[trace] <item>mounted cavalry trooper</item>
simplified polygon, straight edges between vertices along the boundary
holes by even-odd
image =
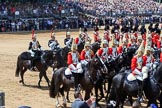
[[[106,61],[110,55],[111,57],[112,55],[112,48],[109,48],[108,45],[108,41],[107,40],[103,40],[103,48],[101,48],[97,51],[97,55],[102,58],[103,61]]]
[[[118,30],[117,29],[114,31],[114,35],[116,43],[119,44],[120,36],[120,34]]]
[[[92,40],[89,36],[87,32],[87,28],[84,28],[83,33],[82,31],[82,36],[86,43],[88,40],[91,44],[91,40]]]
[[[94,29],[93,36],[94,34],[94,42],[102,43],[101,42],[101,37],[100,37],[98,32],[99,30],[100,29],[96,26]]]
[[[123,38],[122,43],[123,44],[119,46],[117,50],[118,54],[120,54],[127,51],[128,46],[128,42],[126,38]]]
[[[60,46],[58,42],[55,38],[55,34],[54,31],[51,35],[51,39],[48,41],[48,45],[51,51],[52,49],[53,51],[61,48],[60,47]]]
[[[87,41],[85,44],[85,48],[82,50],[81,55],[81,63],[85,65],[87,65],[90,60],[94,57],[94,53],[91,49],[90,43]]]
[[[80,57],[78,50],[77,52],[77,48],[76,44],[73,44],[71,51],[72,49],[72,51],[68,53],[67,61],[68,67],[66,70],[66,72],[72,73],[70,72],[72,72],[74,76],[75,89],[79,88],[78,87],[78,74],[84,73],[83,72],[83,71],[80,61],[79,63]]]
[[[139,85],[138,92],[138,97],[139,101],[142,101],[143,83],[143,81],[147,76],[148,69],[149,68],[145,67],[146,63],[146,61],[143,56],[144,50],[144,41],[143,41],[137,51],[137,54],[132,58],[131,63],[131,67],[132,73],[129,74],[127,78],[129,80],[127,81],[132,81],[137,79]]]
[[[29,44],[29,48],[28,49],[31,54],[31,65],[30,70],[34,70],[34,60],[36,60],[39,55],[39,54],[41,50],[41,45],[40,45],[38,40],[37,39],[36,34],[34,34],[34,30],[32,30],[32,40]]]
[[[109,43],[111,40],[109,32],[109,26],[106,26],[104,30],[106,31],[104,31],[104,35],[103,39],[108,41]]]
[[[82,36],[82,32],[80,27],[79,32],[79,37],[76,38],[75,41],[74,41],[77,46],[81,43],[84,43],[85,41],[83,37]]]
[[[66,34],[66,38],[64,40],[65,47],[66,45],[68,48],[72,48],[71,47],[73,41],[73,38],[69,37],[71,36],[69,30]]]

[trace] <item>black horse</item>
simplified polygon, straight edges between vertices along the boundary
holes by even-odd
[[[95,43],[91,44],[92,52],[93,50],[94,54],[96,54],[97,50],[101,48],[100,46],[101,44],[102,43],[94,42]]]
[[[132,103],[132,98],[129,97],[137,97],[138,93],[138,88],[139,86],[137,80],[132,81],[128,81],[127,78],[128,74],[132,71],[130,69],[128,72],[120,73],[115,76],[114,76],[113,80],[112,93],[111,91],[109,99],[108,101],[112,100],[116,100],[116,107],[119,107],[120,104],[122,108],[124,104],[124,101],[127,97],[128,96],[131,103],[132,105],[133,101]],[[161,81],[162,75],[161,76],[162,69],[162,65],[161,63],[158,67],[156,72],[154,73],[156,74],[150,74],[153,72],[150,72],[149,76],[148,74],[148,78],[146,78],[143,82],[143,89],[146,97],[149,101],[148,102],[147,107],[150,106],[151,103],[153,103],[157,105],[157,103],[156,101],[160,95],[160,89],[159,84],[160,86],[162,79]],[[113,96],[114,94],[115,92],[115,96]]]
[[[80,54],[83,49],[84,49],[85,41],[82,40],[77,46],[77,50]]]
[[[112,84],[112,80],[115,75],[119,72],[123,72],[127,69],[130,69],[131,59],[132,59],[134,54],[136,50],[137,49],[133,47],[129,47],[128,49],[127,47],[127,50],[120,54],[114,59],[111,57],[108,58],[106,62],[105,60],[105,64],[108,70],[107,73],[108,71],[106,79],[108,80],[108,87],[107,85],[108,89],[107,94],[106,98],[107,98],[109,93],[110,93],[110,89]]]
[[[96,83],[97,79],[98,69],[104,68],[103,67],[103,65],[98,56],[96,55],[87,65],[84,70],[84,73],[78,77],[78,82],[81,86],[82,89],[85,90],[85,100],[89,99],[90,98],[90,94],[92,90]],[[55,98],[60,91],[63,97],[64,97],[64,91],[69,92],[70,88],[73,88],[74,86],[74,79],[73,77],[69,78],[65,75],[65,73],[66,67],[63,67],[59,69],[53,74],[51,83],[50,92],[50,97]],[[63,85],[62,88],[59,86]]]
[[[40,73],[39,74],[39,79],[38,86],[41,87],[40,84],[42,77],[44,76],[45,79],[48,84],[48,86],[50,86],[50,82],[46,74],[46,70],[47,70],[49,66],[52,67],[56,66],[55,65],[56,58],[55,57],[55,52],[48,50],[42,52],[41,53],[40,51],[36,59],[34,64]],[[28,70],[26,69],[30,69],[31,65],[31,54],[28,52],[23,52],[18,56],[17,60],[17,64],[15,76],[18,77],[20,73],[21,77],[21,80],[19,81],[20,83],[24,84],[24,73]]]

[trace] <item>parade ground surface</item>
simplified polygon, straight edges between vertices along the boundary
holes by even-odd
[[[42,87],[43,88],[38,88],[39,73],[37,72],[32,72],[28,70],[25,74],[24,76],[25,86],[19,83],[20,77],[15,77],[16,65],[16,63],[18,55],[24,51],[28,51],[28,47],[29,43],[31,40],[31,33],[25,33],[21,32],[21,33],[0,34],[0,67],[1,71],[0,72],[0,91],[6,92],[5,93],[5,100],[6,108],[18,108],[16,107],[27,105],[25,106],[30,106],[33,108],[55,108],[55,99],[49,97],[49,91],[45,79],[43,78],[41,83]],[[37,37],[41,45],[44,50],[49,49],[47,45],[48,41],[50,38],[51,33],[49,32],[44,33],[40,33],[36,31]],[[62,47],[64,47],[63,41],[64,41],[65,36],[66,32],[56,32],[56,38]],[[71,102],[74,101],[73,95],[74,91],[72,88],[69,95]],[[51,81],[52,72],[52,70],[50,67],[47,71],[48,76]],[[78,31],[74,31],[76,32],[71,32],[71,36],[73,37],[77,37],[78,35]],[[92,35],[93,31],[88,31],[89,34],[92,38]],[[103,31],[99,31],[101,37],[103,37]],[[71,105],[71,104],[72,103],[68,103],[67,106],[68,107],[72,106]],[[62,103],[62,99],[60,96],[59,98]],[[102,105],[106,102],[101,102]],[[129,107],[125,106],[125,107],[130,108],[132,107]]]

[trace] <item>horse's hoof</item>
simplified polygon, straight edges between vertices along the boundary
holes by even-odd
[[[57,108],[61,107],[61,105],[59,104],[57,104],[56,107]]]
[[[66,108],[67,104],[65,103],[62,104],[63,108]]]
[[[138,100],[134,102],[133,103],[132,108],[139,108],[141,105],[139,101]]]
[[[19,83],[22,83],[22,80],[20,80]]]

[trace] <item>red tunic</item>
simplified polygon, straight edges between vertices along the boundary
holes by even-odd
[[[146,34],[145,32],[142,36],[142,39],[145,40],[146,40]]]
[[[160,62],[162,62],[162,51],[160,54]]]
[[[147,64],[147,57],[148,59],[147,55],[144,55],[143,58],[146,62]],[[151,58],[151,62],[154,62],[154,58],[152,56]]]
[[[156,33],[153,37],[153,42],[156,46],[159,39],[160,36],[157,34]]]
[[[97,53],[101,58],[103,52],[103,48],[100,48]],[[112,55],[112,48],[108,48],[108,53],[107,51],[108,55]]]
[[[161,48],[161,44],[162,44],[160,40],[158,40],[157,43],[157,48]]]
[[[71,52],[69,52],[67,58],[67,64],[69,65],[73,63],[72,56]]]
[[[78,36],[75,40],[75,44],[78,44],[79,43],[79,39]]]
[[[135,74],[134,71],[135,68],[136,70],[137,66],[137,56],[134,56],[131,61],[131,69],[133,74]],[[145,59],[142,55],[142,59],[143,61],[142,66],[145,66],[146,64],[146,57]],[[141,72],[141,69],[137,69],[140,70]]]
[[[106,31],[104,33],[104,39],[108,41],[108,42],[112,40],[111,39],[109,36],[109,32],[107,31]]]
[[[81,53],[80,59],[83,60],[87,59],[86,58],[85,54],[86,56],[86,52],[84,48]],[[94,54],[92,50],[91,51],[91,58],[95,57],[94,56]]]
[[[123,46],[119,46],[117,49],[118,54],[122,53],[123,51]],[[128,48],[129,46],[128,47],[129,43],[126,47]],[[130,45],[131,47],[131,44]]]
[[[99,33],[98,32],[94,32],[94,42],[99,42],[100,40]]]
[[[67,58],[67,63],[68,65],[73,64],[72,56],[72,52],[69,52]],[[77,53],[79,57],[79,53],[77,51]]]

